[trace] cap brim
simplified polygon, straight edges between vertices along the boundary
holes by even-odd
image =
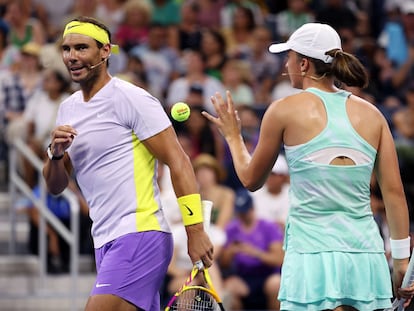
[[[272,53],[278,53],[290,50],[290,46],[286,43],[276,43],[278,44],[273,44],[269,46],[269,51]]]

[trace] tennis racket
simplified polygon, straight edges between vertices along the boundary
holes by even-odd
[[[221,300],[214,288],[207,268],[205,268],[202,262],[200,261],[195,263],[190,275],[183,285],[174,295],[167,304],[165,311],[225,311]],[[194,285],[194,281],[197,275],[203,275],[205,285]]]
[[[402,286],[400,287],[404,288],[408,286],[414,282],[414,256],[411,256],[408,267],[403,279]],[[391,308],[384,309],[384,311],[392,311],[396,310],[400,311],[404,311],[404,307],[405,299],[399,299],[395,298],[392,304]]]
[[[200,260],[195,263],[189,276],[180,289],[175,293],[166,306],[165,311],[225,311],[222,302],[213,285],[208,270],[208,268],[204,267],[203,262]],[[204,223],[205,231],[208,232],[210,221],[210,217],[212,205],[212,201],[203,201]],[[200,280],[197,276],[202,276],[202,283],[195,282],[195,279]]]

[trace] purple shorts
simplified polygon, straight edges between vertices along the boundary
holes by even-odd
[[[115,295],[131,303],[140,309],[160,311],[160,300],[159,291],[166,274],[172,256],[173,248],[173,242],[172,235],[168,233],[156,231],[147,231],[127,234],[116,239],[95,250],[95,254],[97,274],[96,282],[90,295],[107,294]]]

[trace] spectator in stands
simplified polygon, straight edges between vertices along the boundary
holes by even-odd
[[[56,5],[56,1],[52,0],[32,0],[33,4],[33,8],[36,15],[42,25],[45,33],[46,38],[46,42],[54,42],[58,37],[64,24],[64,22],[69,14],[72,12],[74,4],[74,0],[59,0],[59,5]]]
[[[197,83],[190,85],[189,93],[184,101],[191,107],[191,113],[189,119],[185,122],[178,122],[172,119],[173,125],[176,130],[183,147],[191,159],[193,159],[201,153],[207,153],[213,155],[220,163],[223,159],[224,155],[224,146],[222,138],[217,131],[201,118],[201,112],[205,109],[203,108],[204,98],[204,91],[202,86]]]
[[[224,88],[221,81],[206,74],[205,69],[206,64],[200,51],[194,50],[188,50],[184,53],[183,58],[185,72],[183,76],[172,81],[168,88],[166,102],[168,108],[177,102],[184,101],[188,95],[191,85],[197,84],[203,87],[203,108],[208,111],[213,112],[213,107],[209,97],[217,91],[224,95]]]
[[[213,206],[211,218],[211,223],[224,230],[228,224],[234,217],[234,203],[235,193],[232,189],[222,184],[226,173],[220,162],[210,154],[202,153],[195,158],[192,162],[202,199],[213,201]]]
[[[225,89],[231,91],[233,96],[234,102],[236,106],[255,106],[255,100],[253,91],[252,86],[252,78],[250,65],[247,61],[239,59],[234,58],[230,58],[224,63],[222,70],[222,82]]]
[[[409,1],[401,1],[400,4],[400,8],[402,15],[401,17],[404,28],[405,33],[408,44],[413,44],[414,38],[414,2],[411,0],[407,0]]]
[[[224,150],[224,146],[223,141],[217,130],[210,125],[201,114],[204,109],[200,106],[192,106],[190,117],[186,122],[179,124],[173,123],[177,131],[183,133],[190,139],[192,147],[191,150],[192,154],[188,154],[190,158],[193,159],[201,153],[207,153],[213,156],[221,162],[223,158]]]
[[[8,149],[7,134],[9,123],[21,116],[26,106],[28,100],[40,86],[41,80],[41,65],[39,60],[40,46],[31,42],[24,45],[21,49],[11,45],[6,48],[8,52],[4,51],[3,57],[8,58],[6,67],[0,73],[0,127],[1,131],[0,144],[0,154],[1,160],[7,164],[8,160]]]
[[[172,0],[150,0],[152,8],[152,13],[151,22],[157,24],[168,26],[174,26],[179,24],[181,20],[180,4],[176,1]]]
[[[111,33],[116,33],[118,27],[122,22],[124,18],[125,12],[124,8],[124,4],[127,0],[101,0],[97,3],[96,10],[96,18],[100,20],[107,25]]]
[[[133,47],[129,52],[130,55],[137,57],[142,60],[143,64],[148,80],[148,85],[150,93],[163,101],[166,95],[167,88],[172,80],[178,77],[179,67],[179,56],[176,51],[167,45],[167,39],[168,35],[166,26],[159,24],[152,24],[149,29],[148,38],[147,42],[145,42]]]
[[[396,143],[398,145],[403,145],[410,146],[414,149],[414,81],[405,93],[405,99],[404,103],[401,108],[396,111],[392,116],[392,121],[395,127],[394,131]]]
[[[283,231],[276,223],[256,218],[253,200],[249,192],[242,188],[236,192],[235,210],[237,216],[226,228],[227,241],[223,248],[219,261],[223,270],[224,284],[224,288],[231,293],[232,301],[231,310],[279,310],[279,304],[277,300],[277,295],[280,283],[280,270],[284,257],[284,253],[282,248],[283,240]]]
[[[177,50],[179,53],[184,52],[187,50],[199,50],[201,42],[202,30],[199,21],[200,12],[200,8],[197,1],[189,0],[185,0],[181,6],[181,19],[180,23],[176,26],[171,28],[170,35],[170,46]]]
[[[66,19],[64,20],[64,24],[65,24],[74,18],[75,18],[79,16],[95,16],[95,15],[97,11],[97,6],[98,0],[74,0],[74,2],[73,9],[71,13],[67,15]],[[62,30],[63,29],[60,29],[60,35]]]
[[[253,152],[258,140],[259,135],[259,131],[261,116],[254,107],[246,106],[239,106],[238,111],[241,124],[241,129],[242,135],[246,142],[249,151]]]
[[[204,91],[202,85],[197,83],[193,83],[189,88],[188,94],[184,101],[186,103],[189,105],[190,109],[193,109],[197,113],[201,111],[204,103]],[[185,133],[185,134],[191,142],[193,140],[191,138],[192,134],[191,128],[197,127],[197,122],[187,125],[187,122],[179,122],[173,119],[171,119],[174,127],[178,132]],[[192,151],[187,153],[192,159],[199,153],[200,147],[201,142],[197,139],[194,143],[194,147],[190,149]],[[215,149],[205,149],[205,152],[211,152]],[[203,123],[201,123],[200,127],[203,127]],[[167,110],[170,110],[170,107],[167,107]],[[207,142],[207,145],[211,143]],[[191,123],[193,121],[188,121]]]
[[[221,27],[226,28],[231,28],[234,22],[235,13],[238,9],[240,7],[248,8],[252,13],[255,25],[262,25],[264,22],[263,12],[261,7],[258,5],[256,0],[228,0],[222,8],[220,13],[221,17]]]
[[[395,73],[396,69],[391,59],[387,57],[386,51],[382,46],[377,45],[373,57],[373,65],[370,72],[371,84],[375,90],[374,93],[377,101],[383,102],[390,96],[397,96],[397,93],[394,87],[393,88],[392,80]]]
[[[276,30],[278,38],[283,41],[288,39],[289,36],[298,28],[304,24],[314,21],[314,16],[310,13],[307,0],[287,0],[288,8],[279,13],[276,17],[277,19],[277,23]]]
[[[338,32],[341,37],[341,43],[344,51],[348,52],[349,53],[356,53],[357,49],[358,47],[359,49],[359,45],[363,45],[363,43],[357,41],[357,33],[356,33],[354,28],[348,27],[343,27],[338,30]]]
[[[250,52],[248,55],[246,60],[250,65],[251,72],[253,76],[252,83],[255,98],[254,101],[257,106],[267,106],[270,101],[271,103],[271,93],[275,83],[277,75],[282,68],[282,62],[279,57],[275,57],[273,54],[269,53],[267,48],[271,42],[271,33],[267,27],[263,26],[257,26],[252,34],[252,44]]]
[[[402,42],[400,46],[392,46],[393,49],[397,49],[399,48],[404,50],[404,44],[406,47],[406,55],[405,59],[402,63],[398,65],[392,79],[393,87],[398,91],[401,98],[403,99],[406,91],[410,86],[411,82],[414,81],[414,13],[414,2],[410,1],[402,1],[400,5],[401,15],[401,19],[404,31],[404,38],[405,42]],[[390,40],[390,45],[394,42]]]
[[[54,127],[58,108],[61,102],[70,95],[70,82],[66,72],[62,72],[56,69],[49,69],[44,72],[42,84],[42,88],[36,91],[28,101],[23,113],[21,117],[12,121],[8,127],[8,137],[9,141],[14,141],[18,138],[22,139],[33,151],[39,158],[43,158],[44,153],[50,141],[50,134]],[[23,176],[28,185],[32,188],[37,184],[38,177],[35,169],[30,162],[23,160]]]
[[[392,6],[397,1],[391,0],[392,1],[386,0],[374,0],[365,2],[366,5],[364,9],[368,12],[369,22],[370,23],[371,35],[374,39],[377,39],[382,29],[388,18],[385,12],[389,7],[390,3]]]
[[[8,24],[10,28],[9,36],[9,40],[10,44],[15,46],[20,49],[26,44],[30,42],[34,42],[40,45],[44,44],[46,41],[46,35],[42,25],[39,20],[31,16],[31,6],[27,5],[24,0],[16,0],[8,2],[4,19]]]
[[[24,110],[29,99],[37,90],[41,88],[42,76],[42,68],[39,57],[40,55],[41,46],[33,42],[29,42],[20,49],[20,57],[12,67],[13,71],[11,70],[3,73],[1,86],[2,90],[1,95],[2,105],[4,108],[4,116],[6,125],[14,119],[20,117]]]
[[[0,71],[11,69],[10,67],[15,63],[17,58],[19,54],[19,49],[15,46],[9,44],[8,40],[8,36],[10,28],[9,27],[7,23],[2,19],[0,19]]]
[[[47,224],[46,230],[47,238],[47,271],[52,274],[63,273],[69,271],[70,257],[70,249],[68,244],[56,231],[51,225]],[[68,228],[70,228],[71,222],[71,217],[70,204],[62,195],[56,196],[47,193],[46,202],[48,209]],[[19,208],[24,208],[28,214],[30,223],[29,246],[31,253],[38,254],[39,248],[38,234],[40,214],[38,209],[31,201],[27,201],[27,206],[19,206]],[[69,189],[74,192],[78,199],[80,208],[80,220],[82,224],[87,224],[86,220],[89,212],[87,203],[76,184],[73,178],[69,185]],[[81,226],[80,243],[80,251],[85,252],[85,246],[90,248],[87,253],[91,254],[93,249],[90,234],[90,225],[87,227]],[[41,189],[38,184],[33,190],[33,193],[36,198],[41,198]]]
[[[325,23],[331,26],[338,31],[340,29],[344,27],[355,27],[357,20],[356,12],[348,7],[345,0],[326,0],[321,8],[317,10],[315,20],[321,23]]]
[[[142,44],[147,41],[148,37],[151,19],[151,13],[152,15],[151,7],[147,1],[137,0],[128,0],[124,5],[124,18],[119,25],[115,34],[114,40],[124,51],[128,53],[131,48],[137,45]]]
[[[256,23],[254,18],[253,11],[249,8],[241,5],[235,7],[232,19],[232,24],[228,27],[222,27],[222,32],[226,41],[226,45],[227,49],[226,53],[230,58],[234,58],[245,59],[250,52],[251,46],[251,40],[252,34],[256,26]]]
[[[259,128],[261,119],[260,114],[256,111],[254,107],[248,106],[238,106],[238,114],[240,119],[242,135],[247,147],[249,152],[253,152],[258,140],[259,136]],[[225,150],[223,163],[227,173],[227,177],[224,184],[230,187],[235,190],[241,187],[243,187],[235,171],[229,148],[226,143],[223,150]]]
[[[288,216],[289,208],[289,191],[290,187],[288,167],[286,160],[283,154],[280,154],[274,166],[263,187],[252,193],[256,214],[259,219],[266,219],[275,222],[282,228],[284,228]]]
[[[199,15],[199,20],[200,26],[205,29],[216,30],[214,31],[219,31],[221,27],[221,12],[223,8],[227,1],[225,0],[198,0],[198,5],[199,3],[200,11],[204,13]]]
[[[124,70],[117,75],[124,76],[122,75],[129,77],[131,82],[132,83],[147,90],[149,90],[148,79],[147,73],[145,69],[144,64],[141,58],[137,56],[130,53],[127,57],[127,63]]]
[[[52,274],[63,273],[69,271],[70,257],[70,249],[68,244],[59,234],[53,226],[46,224],[47,246],[47,271]],[[71,177],[68,187],[76,196],[78,200],[80,211],[79,217],[80,222],[79,251],[83,254],[93,254],[92,240],[90,231],[91,223],[88,215],[89,211],[88,205],[79,188],[75,179]],[[41,215],[37,206],[30,198],[22,198],[17,203],[16,208],[28,214],[29,218],[30,230],[28,238],[28,246],[31,253],[35,254],[39,254],[39,243],[38,239],[39,221]],[[46,205],[50,212],[54,214],[66,228],[71,228],[71,207],[69,201],[62,195],[52,195],[46,191]],[[43,190],[39,183],[31,190],[35,198],[41,199]],[[65,164],[72,173],[68,162],[66,161]],[[47,156],[44,152],[42,159]]]
[[[202,107],[204,103],[204,91],[202,85],[198,84],[199,83],[195,83],[190,86],[190,88],[188,94],[185,101],[189,106],[190,108],[195,107]]]
[[[226,43],[224,38],[220,31],[208,28],[203,30],[202,34],[201,43],[201,50],[205,63],[205,70],[207,74],[220,80],[222,79],[222,69],[225,63],[228,58],[226,52]]]

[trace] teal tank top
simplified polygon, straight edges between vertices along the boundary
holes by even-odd
[[[344,91],[339,91],[335,93],[324,92],[314,88],[310,88],[304,91],[310,92],[321,98],[327,114],[327,125],[318,135],[306,143],[292,147],[286,146],[286,156],[289,166],[289,171],[291,180],[290,197],[291,206],[287,222],[284,246],[286,250],[290,248],[301,253],[315,253],[323,251],[366,252],[384,252],[384,245],[370,207],[370,180],[377,152],[374,148],[357,133],[348,119],[346,109],[346,101],[351,93]],[[346,166],[323,164],[311,160],[314,153],[326,151],[333,148],[339,148],[344,156],[357,153],[363,156],[366,160],[361,164]]]

